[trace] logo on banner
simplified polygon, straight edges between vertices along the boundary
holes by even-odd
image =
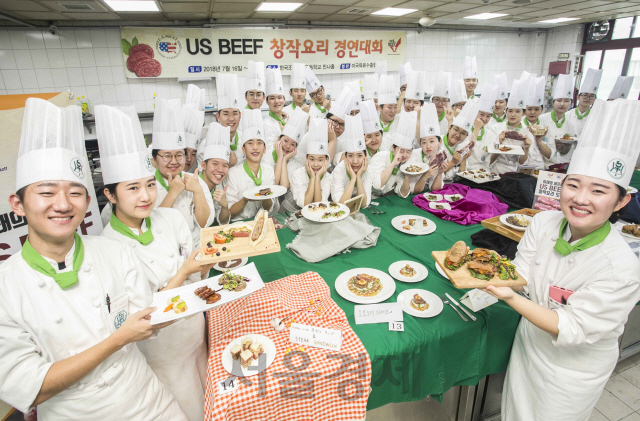
[[[388,45],[394,53],[396,52],[401,43],[401,38],[397,41],[393,39],[389,40]]]
[[[159,54],[163,57],[169,59],[173,59],[179,56],[179,55],[182,50],[182,45],[176,37],[172,36],[163,36],[158,39],[156,44],[156,48]]]
[[[80,179],[84,179],[84,171],[82,162],[77,158],[73,158],[70,163],[71,169],[74,175]]]

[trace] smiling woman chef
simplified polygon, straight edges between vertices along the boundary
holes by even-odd
[[[629,247],[609,221],[617,219],[617,212],[629,202],[630,197],[626,192],[640,148],[640,102],[623,100],[606,103],[598,100],[594,106],[562,186],[560,201],[562,212],[548,211],[536,215],[520,243],[514,264],[528,282],[529,301],[508,288],[487,287],[487,291],[508,304],[522,315],[515,338],[505,381],[502,402],[503,420],[588,420],[618,358],[618,341],[629,313],[640,298],[640,263]]]

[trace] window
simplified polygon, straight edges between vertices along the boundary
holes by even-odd
[[[599,69],[603,51],[601,49],[596,51],[588,51],[586,52],[583,64],[583,73],[585,73],[588,68]]]
[[[603,70],[602,77],[598,91],[598,97],[602,99],[607,99],[617,79],[622,73],[624,61],[627,50],[625,49],[620,49],[616,50],[606,50],[604,53],[604,58],[602,68]]]
[[[634,80],[628,99],[636,99],[640,93],[640,48],[633,48],[629,65],[627,76],[634,76]]]
[[[612,40],[624,39],[628,39],[630,36],[635,17],[629,17],[627,18],[616,19],[615,22],[612,36]]]

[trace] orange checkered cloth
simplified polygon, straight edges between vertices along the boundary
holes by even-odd
[[[222,306],[208,311],[210,353],[208,361],[204,415],[206,421],[237,420],[271,420],[275,421],[296,420],[359,420],[365,417],[371,377],[371,365],[369,356],[357,335],[350,327],[345,313],[330,297],[330,290],[325,281],[315,272],[308,272],[300,275],[294,275],[266,284],[264,288],[243,299]],[[237,391],[218,395],[218,384],[229,377],[229,373],[222,367],[221,356],[224,349],[234,339],[250,334],[262,334],[270,338],[276,346],[277,355],[273,363],[264,373],[245,378],[251,382],[250,387],[237,378],[235,382],[239,386]],[[320,298],[320,315],[315,311],[319,306],[313,306],[313,311],[303,311],[295,314],[287,323],[294,319],[295,323],[342,330],[342,346],[340,352],[336,352],[305,346],[303,352],[298,351],[299,345],[289,343],[289,328],[276,333],[269,323],[273,317],[281,318],[298,310],[309,307],[310,301]],[[282,361],[288,348],[292,351],[290,368],[301,367],[296,371],[289,370]]]

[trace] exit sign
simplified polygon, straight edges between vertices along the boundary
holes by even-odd
[[[558,58],[559,59],[568,59],[570,55],[569,53],[559,53]]]

